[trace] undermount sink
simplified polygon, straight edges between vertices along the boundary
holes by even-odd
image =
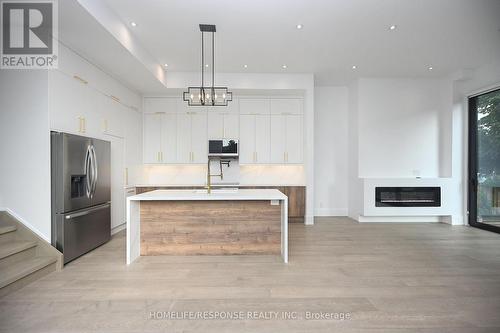
[[[223,194],[230,193],[236,193],[238,192],[238,188],[212,188],[211,191],[211,193],[219,193]],[[207,189],[198,189],[200,190],[195,190],[192,192],[199,194],[206,194],[208,193]]]

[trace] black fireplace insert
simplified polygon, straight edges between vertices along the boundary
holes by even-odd
[[[441,206],[441,187],[375,187],[375,207],[439,207]]]

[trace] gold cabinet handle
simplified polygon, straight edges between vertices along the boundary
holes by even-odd
[[[162,163],[163,161],[163,152],[160,152],[160,157]]]
[[[157,152],[157,161],[160,162],[161,161],[160,156],[160,152]]]
[[[86,131],[86,118],[84,117],[82,117],[82,133],[85,133]]]

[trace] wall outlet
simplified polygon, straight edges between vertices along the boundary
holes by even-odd
[[[280,203],[280,201],[278,200],[271,200],[270,204],[274,206],[278,206]]]

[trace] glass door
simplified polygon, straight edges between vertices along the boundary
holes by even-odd
[[[500,89],[492,91],[469,98],[469,224],[473,226],[497,232],[500,232]]]

